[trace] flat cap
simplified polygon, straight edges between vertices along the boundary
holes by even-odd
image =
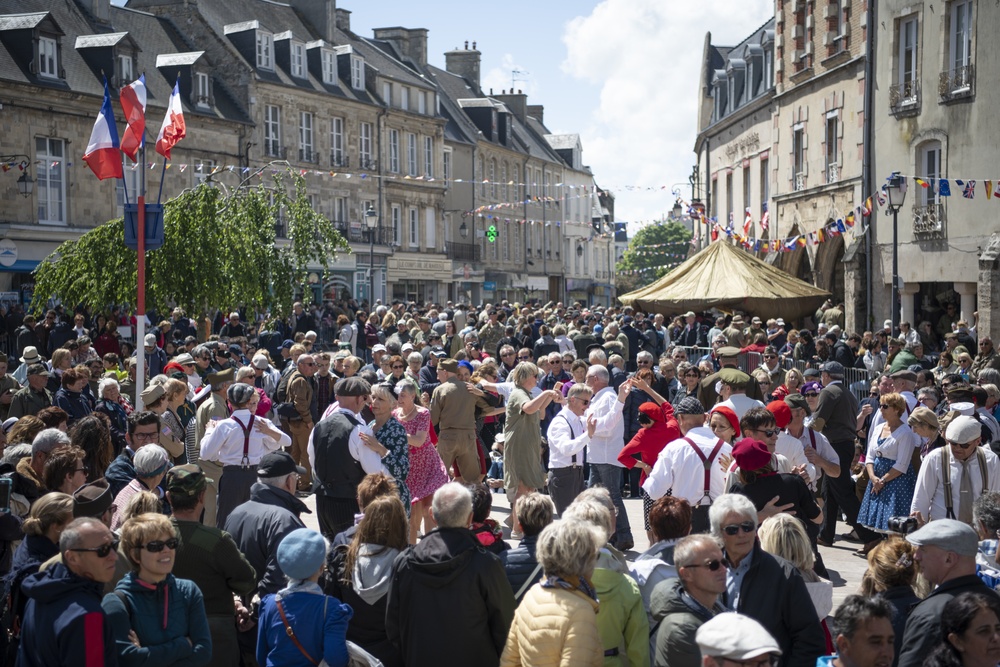
[[[162,385],[156,384],[154,385],[150,385],[143,390],[141,394],[142,401],[144,405],[148,405],[157,401],[164,395],[165,391]]]
[[[792,409],[797,408],[805,409],[807,416],[811,414],[811,411],[805,398],[802,394],[798,393],[790,394],[783,399],[787,406]]]
[[[740,354],[740,349],[736,347],[730,346],[724,346],[718,349],[716,353],[719,358],[727,358],[736,357]]]
[[[190,353],[185,352],[179,355],[172,360],[179,365],[190,365],[195,363],[193,357]]]
[[[88,517],[99,518],[111,507],[114,496],[107,481],[102,477],[80,487],[73,494],[73,518]]]
[[[917,374],[909,369],[902,369],[891,374],[890,377],[895,380],[896,379],[912,382],[917,382]]]
[[[364,396],[369,396],[371,392],[371,387],[367,381],[356,376],[341,379],[335,385],[334,390],[335,396],[353,397]]]
[[[832,377],[842,377],[845,371],[844,366],[840,363],[836,361],[827,361],[820,366],[820,372],[829,374]]]
[[[777,642],[761,624],[747,616],[733,612],[725,612],[717,615],[700,626],[694,636],[703,656],[721,657],[736,661],[744,661],[770,653],[781,655],[781,650]]]
[[[258,465],[257,474],[260,477],[280,477],[295,472],[300,475],[306,474],[306,469],[297,465],[291,455],[283,450],[278,450],[268,453],[263,457]]]
[[[675,408],[675,414],[701,415],[705,414],[705,409],[699,400],[691,395],[682,399]]]
[[[933,546],[968,557],[975,557],[978,551],[979,543],[979,537],[975,530],[966,523],[952,519],[940,519],[931,521],[915,531],[905,536],[906,541],[918,546]]]
[[[451,359],[445,359],[439,363],[439,368],[447,372],[452,373],[457,373],[459,369],[459,365],[457,360]]]
[[[945,435],[945,440],[958,444],[966,444],[975,440],[982,436],[981,423],[972,417],[964,414],[955,418],[948,424]]]

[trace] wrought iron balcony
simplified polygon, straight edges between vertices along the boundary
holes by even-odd
[[[839,178],[840,174],[839,164],[835,163],[827,164],[826,174],[827,178],[827,183],[834,183],[839,182]]]
[[[359,167],[361,170],[372,171],[378,171],[378,161],[370,157],[365,157],[363,156],[359,158]]]
[[[319,156],[318,152],[308,149],[299,148],[298,153],[298,157],[300,162],[311,163],[319,163]]]
[[[331,151],[330,162],[331,167],[345,168],[349,166],[349,156],[342,151]]]
[[[929,203],[931,204],[920,206],[915,206],[913,210],[913,231],[916,236],[927,238],[943,238],[946,234],[945,226],[946,220],[946,211],[943,203]]]
[[[449,259],[461,261],[479,261],[482,259],[481,254],[481,248],[479,245],[470,243],[446,242],[446,251]]]
[[[265,141],[264,153],[266,157],[281,159],[287,159],[287,148],[278,144],[275,142],[269,142]]]
[[[920,107],[920,88],[919,83],[915,77],[913,80],[893,85],[889,88],[889,103],[890,109],[894,114],[898,115],[918,112]]]
[[[949,71],[941,72],[939,82],[939,94],[942,100],[946,101],[956,99],[973,96],[974,92],[975,73],[974,64],[970,64],[953,69]]]

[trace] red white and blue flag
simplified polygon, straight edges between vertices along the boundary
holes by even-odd
[[[155,150],[166,158],[170,160],[170,151],[178,142],[186,136],[186,129],[180,97],[179,82],[176,82],[170,97],[166,114],[158,135]]]
[[[145,113],[147,96],[144,73],[134,82],[120,91],[120,101],[126,118],[127,126],[121,141],[121,151],[127,155],[133,162],[137,162],[137,152],[144,143],[145,121]]]
[[[123,169],[120,155],[119,140],[106,79],[104,89],[104,98],[102,106],[96,121],[83,159],[100,180],[108,178],[123,178]]]

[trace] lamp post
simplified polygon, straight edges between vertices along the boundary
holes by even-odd
[[[468,227],[464,219],[459,228],[459,233],[463,239],[467,238],[469,233]]]
[[[895,172],[889,179],[887,188],[889,205],[893,213],[892,256],[892,310],[891,314],[892,330],[890,334],[894,335],[900,321],[900,297],[898,265],[898,213],[904,204],[907,187],[906,178]]]
[[[32,195],[34,187],[34,181],[31,177],[28,170],[30,158],[26,155],[20,154],[12,155],[0,155],[0,163],[7,165],[13,165],[14,161],[18,161],[17,165],[23,172],[16,182],[17,188],[20,195],[26,198]]]
[[[375,232],[379,222],[378,213],[370,204],[364,214],[364,220],[369,233],[370,243],[369,283],[369,304],[371,308],[375,301],[374,293],[375,289],[374,262],[374,250]]]
[[[679,200],[677,200],[674,205],[672,209],[671,215],[672,219],[676,221],[681,219],[683,208]]]

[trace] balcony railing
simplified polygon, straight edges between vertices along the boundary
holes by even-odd
[[[331,151],[330,162],[331,167],[345,168],[349,166],[349,156],[342,151]]]
[[[370,157],[365,157],[363,156],[359,158],[359,169],[369,171],[378,171],[378,161]]]
[[[307,163],[318,163],[319,159],[319,156],[317,152],[310,149],[299,148],[298,155],[299,161]]]
[[[946,212],[943,203],[931,203],[927,205],[915,206],[913,210],[913,231],[915,235],[934,238],[945,236]]]
[[[446,251],[449,258],[453,260],[462,261],[481,261],[481,246],[470,243],[446,242]]]
[[[839,164],[835,163],[827,164],[826,174],[827,178],[827,183],[835,183],[839,182],[840,171],[839,168]]]
[[[899,115],[911,112],[916,113],[920,107],[920,89],[919,82],[915,79],[900,83],[891,86],[889,90],[889,105],[892,113]]]
[[[287,159],[287,148],[272,142],[265,142],[264,153],[266,157],[281,159]]]
[[[345,238],[350,242],[355,243],[371,243],[371,237],[368,228],[361,222],[351,222],[339,220],[333,220],[333,224],[337,230]],[[390,230],[382,227],[378,227],[373,231],[375,244],[382,244],[386,242],[382,238],[388,239],[390,236]]]
[[[942,100],[950,100],[972,96],[974,92],[975,73],[974,64],[970,64],[947,71],[941,73],[939,81],[939,94]]]

